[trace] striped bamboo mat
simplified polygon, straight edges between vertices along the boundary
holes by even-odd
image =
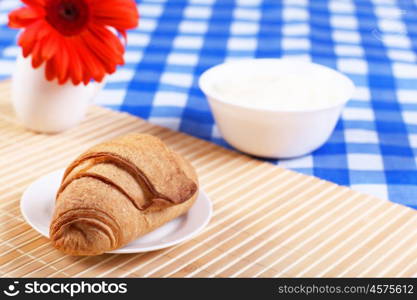
[[[0,88],[0,270],[1,276],[34,277],[211,277],[334,276],[415,276],[417,272],[417,214],[413,210],[381,200],[314,178],[295,173],[222,148],[207,142],[151,124],[132,116],[97,107],[92,107],[86,120],[78,127],[58,135],[35,134],[22,128],[14,118],[9,102],[8,83],[1,83]],[[91,145],[129,132],[146,132],[159,136],[171,147],[189,159],[197,168],[203,187],[212,199],[214,206],[214,215],[209,225],[200,235],[185,243],[163,250],[146,253],[115,255],[108,254],[96,257],[73,257],[64,255],[52,248],[47,239],[41,236],[23,221],[19,208],[19,199],[25,188],[34,180],[40,176],[65,166],[82,151]]]

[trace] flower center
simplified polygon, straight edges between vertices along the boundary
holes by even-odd
[[[45,8],[46,10],[46,19],[50,24],[52,26],[62,34],[68,36],[79,34],[86,26],[88,22],[89,18],[89,11],[88,6],[85,0],[47,0]]]
[[[61,7],[60,6],[59,14],[61,17],[69,21],[73,21],[77,19],[78,17],[78,12],[74,4],[72,3],[63,3]]]

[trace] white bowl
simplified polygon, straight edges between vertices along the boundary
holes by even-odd
[[[252,155],[271,158],[287,158],[300,156],[311,152],[323,145],[330,136],[345,104],[351,97],[354,91],[354,85],[348,77],[332,69],[314,63],[285,59],[250,59],[230,62],[215,66],[202,74],[199,80],[199,86],[207,97],[215,119],[221,133],[227,142],[237,149]],[[299,74],[315,80],[324,81],[335,88],[334,100],[324,105],[319,106],[287,110],[274,108],[264,108],[237,102],[226,98],[216,87],[222,84],[227,84],[231,77],[238,81],[239,74],[273,74],[278,76]]]

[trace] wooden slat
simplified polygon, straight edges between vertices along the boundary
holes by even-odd
[[[414,210],[353,191],[319,179],[289,171],[174,131],[151,124],[133,116],[93,106],[84,122],[77,127],[57,135],[36,134],[23,128],[14,116],[10,105],[8,82],[0,84],[0,276],[35,277],[195,277],[332,276],[417,276],[417,234],[414,230],[417,223],[417,215]],[[97,143],[129,132],[147,132],[160,137],[171,147],[189,159],[197,169],[203,187],[213,201],[214,214],[210,223],[202,233],[189,241],[166,249],[147,253],[127,254],[107,254],[96,257],[73,257],[64,255],[52,247],[46,238],[42,237],[24,222],[19,210],[19,200],[24,189],[35,179],[56,169],[65,167],[74,157],[87,148]]]

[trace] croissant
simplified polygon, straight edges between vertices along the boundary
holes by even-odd
[[[50,237],[54,247],[67,254],[74,255],[98,255],[121,247],[141,236],[161,226],[165,223],[187,212],[196,199],[198,191],[198,179],[195,171],[189,162],[171,150],[159,139],[153,136],[144,134],[129,134],[95,146],[85,152],[69,165],[65,172],[59,189],[56,196],[55,208],[50,228]]]

